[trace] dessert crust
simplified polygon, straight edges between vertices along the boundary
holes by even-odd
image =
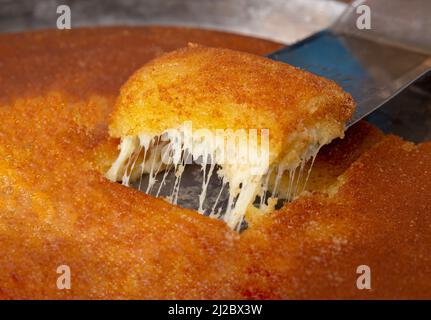
[[[365,123],[360,123],[348,130],[345,138],[326,147],[316,161],[316,166],[327,179],[324,185],[270,215],[264,217],[240,235],[231,230],[222,222],[170,204],[133,189],[108,181],[103,175],[116,156],[118,139],[109,138],[108,123],[120,86],[141,65],[160,54],[196,42],[211,46],[221,46],[257,54],[267,54],[281,45],[249,38],[191,29],[144,27],[48,31],[0,36],[0,226],[0,299],[45,299],[49,298],[126,299],[220,299],[357,298],[431,298],[431,146],[430,142],[415,145],[393,136],[386,136]],[[357,265],[369,265],[372,271],[372,290],[356,290]],[[61,265],[69,265],[72,276],[71,290],[58,290],[56,268]],[[325,190],[334,184],[338,187],[329,195]]]

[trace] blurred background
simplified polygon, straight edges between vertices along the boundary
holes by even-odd
[[[286,44],[291,44],[331,25],[349,5],[350,1],[324,0],[0,0],[0,33],[9,32],[20,32],[41,29],[56,29],[57,6],[67,4],[71,10],[72,29],[87,26],[128,25],[146,25],[151,24],[185,26],[219,30],[264,38]],[[409,140],[418,142],[431,139],[431,75],[426,75],[394,99],[366,119],[388,133],[395,133]]]
[[[343,11],[347,5],[347,1],[323,0],[0,0],[0,32],[9,32],[39,29],[56,28],[57,15],[56,10],[57,6],[65,4],[70,7],[72,14],[72,27],[111,25],[140,25],[151,24],[174,25],[197,27],[228,31],[265,38],[285,43],[291,43],[307,36],[330,25]]]

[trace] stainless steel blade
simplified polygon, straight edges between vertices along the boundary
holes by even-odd
[[[423,75],[431,70],[431,20],[427,17],[431,9],[431,1],[417,0],[409,1],[397,0],[386,1],[382,0],[369,0],[356,2],[349,7],[336,24],[328,29],[313,35],[293,45],[272,53],[269,57],[275,60],[286,62],[335,81],[354,97],[357,103],[357,108],[354,115],[346,126],[350,126],[378,108]],[[359,30],[356,26],[357,15],[356,8],[361,5],[366,5],[370,7],[372,26],[371,30]]]

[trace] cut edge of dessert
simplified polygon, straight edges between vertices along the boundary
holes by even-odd
[[[278,199],[292,201],[304,191],[316,156],[320,148],[333,140],[344,136],[345,124],[353,113],[354,105],[352,98],[333,82],[294,67],[262,57],[235,51],[191,44],[187,47],[164,55],[148,63],[132,75],[122,88],[111,117],[110,132],[112,137],[121,138],[118,156],[105,175],[109,180],[128,186],[138,181],[140,189],[143,174],[148,174],[147,194],[154,188],[158,173],[163,173],[158,189],[152,193],[158,197],[168,173],[172,171],[176,175],[171,195],[164,199],[176,206],[185,166],[192,163],[199,163],[203,177],[197,212],[224,220],[231,229],[240,230],[246,214],[265,214],[273,211]],[[213,208],[204,209],[209,181],[214,173],[222,180],[222,187]],[[223,188],[229,188],[227,208],[215,210]],[[283,179],[289,182],[281,191],[280,183]]]

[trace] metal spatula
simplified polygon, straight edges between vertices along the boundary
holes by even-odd
[[[269,55],[272,59],[285,62],[333,80],[353,96],[357,104],[356,112],[347,125],[350,126],[381,106],[423,75],[431,70],[431,0],[368,0],[354,2],[334,25],[299,42]],[[362,24],[368,13],[371,29],[359,29],[367,24]]]

